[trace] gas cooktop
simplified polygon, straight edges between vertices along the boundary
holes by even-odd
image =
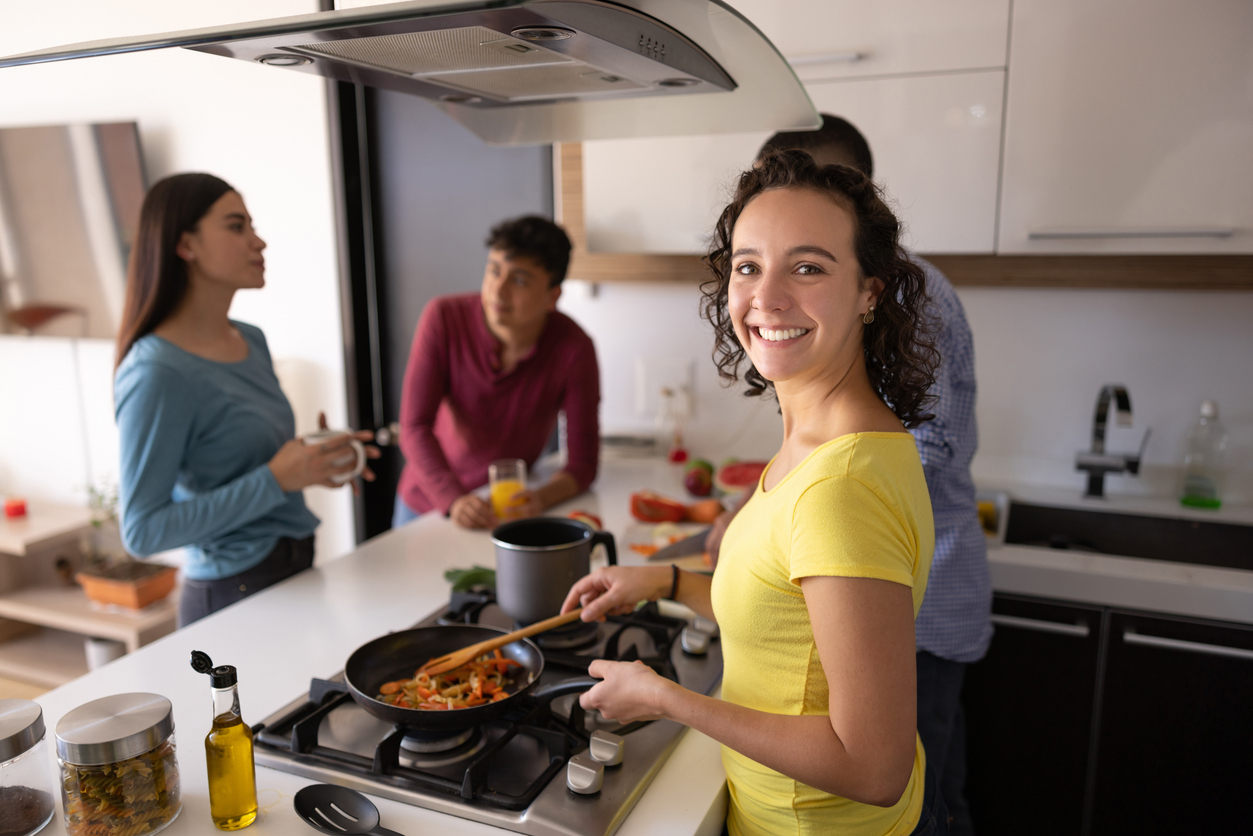
[[[533,836],[607,836],[617,830],[680,739],[685,727],[667,720],[620,724],[578,706],[577,681],[586,679],[589,662],[601,658],[644,662],[661,674],[697,692],[711,694],[722,676],[722,657],[714,626],[698,618],[697,624],[662,614],[655,603],[599,624],[577,623],[533,638],[544,653],[544,670],[531,694],[519,696],[519,705],[495,721],[433,738],[429,733],[416,734],[373,717],[353,701],[340,673],[325,680],[313,679],[309,691],[254,727],[256,762],[265,766]],[[512,629],[516,626],[499,610],[491,593],[455,593],[448,607],[413,625],[472,624]],[[547,700],[542,694],[562,694]]]

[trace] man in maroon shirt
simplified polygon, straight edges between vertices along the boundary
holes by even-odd
[[[555,309],[569,260],[570,242],[562,228],[543,218],[530,216],[504,222],[492,229],[487,242],[489,253],[480,293],[437,297],[426,306],[417,327],[402,388],[400,445],[407,460],[399,482],[393,526],[397,526],[435,508],[466,528],[491,528],[497,522],[489,502],[473,491],[487,483],[488,463],[499,458],[520,458],[532,465],[542,453],[561,412],[566,414],[567,462],[565,468],[545,484],[523,494],[522,514],[530,517],[587,489],[597,474],[599,447],[599,375],[593,342],[572,320]]]

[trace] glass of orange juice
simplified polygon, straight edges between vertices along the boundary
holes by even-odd
[[[495,516],[501,520],[517,519],[519,515],[518,511],[521,501],[514,496],[526,490],[526,462],[520,459],[501,459],[489,464],[489,479],[491,503]]]

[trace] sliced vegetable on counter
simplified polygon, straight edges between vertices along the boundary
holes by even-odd
[[[463,592],[468,591],[475,587],[482,587],[495,588],[496,574],[494,570],[477,565],[469,569],[449,569],[444,574],[444,579],[452,584],[452,592]]]
[[[721,502],[716,499],[706,499],[687,505],[685,520],[698,523],[711,523],[725,510]]]
[[[651,491],[646,490],[631,494],[631,514],[638,520],[645,522],[679,522],[685,519],[686,507],[682,503]]]
[[[720,501],[716,499],[705,499],[688,505],[652,491],[640,491],[631,496],[631,514],[638,520],[645,522],[668,523],[688,522],[711,523],[724,509]]]
[[[741,461],[730,458],[719,467],[714,477],[714,485],[720,493],[727,495],[736,495],[747,489],[756,485],[768,463],[767,461]]]
[[[568,518],[588,525],[597,530],[603,529],[603,523],[599,517],[585,510],[577,509],[572,511],[568,514]]]

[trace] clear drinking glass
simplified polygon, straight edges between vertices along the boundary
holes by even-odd
[[[518,519],[521,502],[514,496],[526,490],[527,473],[525,460],[517,459],[503,459],[492,462],[489,466],[489,479],[491,503],[495,516],[500,520]]]

